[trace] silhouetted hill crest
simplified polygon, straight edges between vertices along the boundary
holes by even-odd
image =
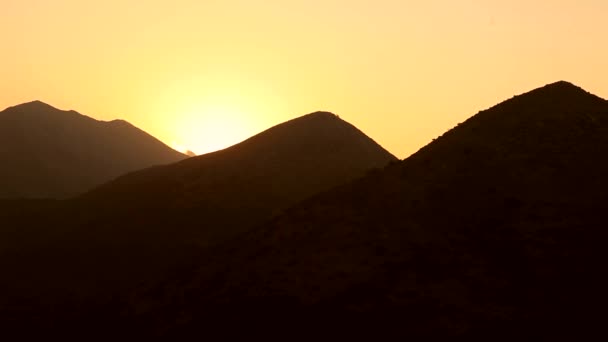
[[[45,110],[43,111],[52,110],[60,110],[46,103],[39,100],[34,100],[32,101],[17,105],[8,107],[7,109],[20,110]]]
[[[576,133],[584,134],[585,131],[591,133],[598,131],[593,128],[598,126],[598,116],[606,113],[606,100],[588,92],[577,86],[565,81],[558,81],[516,96],[480,112],[449,130],[411,156],[413,157],[437,146],[452,149],[456,146],[466,151],[495,149],[496,153],[500,153],[510,145],[515,146],[526,144],[535,139],[554,137],[556,131],[563,135],[562,144],[566,142],[568,137]],[[470,145],[474,141],[480,146]]]
[[[558,81],[516,96],[489,109],[497,109],[502,107],[517,106],[537,106],[542,105],[543,109],[567,111],[569,107],[575,107],[599,103],[605,100],[600,97],[590,93],[578,86],[566,81]]]
[[[320,110],[321,111],[316,111],[302,117],[302,118],[311,117],[337,117],[337,115],[333,113],[328,111],[324,111]]]
[[[220,180],[222,187],[233,188],[240,182],[252,182],[258,186],[265,184],[274,192],[281,192],[273,182],[280,183],[284,181],[298,188],[293,194],[310,191],[297,186],[296,174],[304,173],[308,170],[317,176],[302,176],[300,182],[304,183],[314,180],[318,184],[309,184],[315,189],[325,182],[340,183],[362,175],[369,169],[381,167],[397,159],[358,129],[330,112],[315,112],[279,124],[251,137],[240,143],[222,150],[189,158],[174,165],[135,172],[120,178],[85,195],[86,198],[104,197],[112,193],[128,194],[138,196],[134,189],[143,186],[150,186],[147,192],[154,192],[159,180],[166,181],[171,180],[182,186],[211,186],[214,180],[234,178],[235,184],[231,185]]]
[[[64,125],[79,121],[82,123],[89,121],[89,122],[108,123],[105,121],[101,121],[80,113],[74,110],[62,110],[39,100],[33,101],[10,107],[1,112],[0,113],[0,119],[5,119],[13,120],[13,122],[20,122],[25,125],[31,124],[31,122],[22,120],[37,120],[55,125],[59,124]]]
[[[253,148],[259,151],[271,149],[277,153],[281,151],[288,153],[301,151],[311,148],[317,148],[321,146],[346,150],[352,147],[362,148],[361,153],[367,154],[367,157],[374,158],[379,146],[376,142],[350,123],[341,119],[338,115],[325,111],[317,111],[285,122],[275,126],[227,149],[231,150],[243,148]],[[357,158],[356,154],[350,157]]]
[[[127,172],[155,165],[178,161],[186,157],[124,120],[99,121],[72,110],[67,111],[58,109],[41,101],[33,101],[8,108],[0,113],[0,156],[3,162],[3,167],[0,171],[0,198],[30,197],[63,198],[79,194],[121,175]]]

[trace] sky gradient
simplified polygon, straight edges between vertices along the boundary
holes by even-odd
[[[333,111],[365,132],[395,155],[402,159],[468,117],[514,95],[559,80],[568,80],[604,98],[608,97],[608,2],[601,0],[421,1],[263,0],[172,0],[122,1],[48,0],[0,0],[0,108],[38,99],[62,109],[73,109],[100,120],[125,119],[174,147],[203,153],[229,146],[278,123],[318,110]]]

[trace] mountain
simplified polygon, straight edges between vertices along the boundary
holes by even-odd
[[[62,111],[39,101],[35,101],[8,108],[0,113],[0,159],[2,163],[0,170],[0,198],[64,198],[80,194],[125,173],[150,166],[175,162],[187,157],[171,149],[156,139],[125,121],[117,120],[108,122],[98,121],[73,111]]]
[[[289,206],[316,194],[353,180],[398,160],[352,125],[327,112],[317,112],[278,125],[228,149],[188,159],[169,165],[157,166],[127,174],[76,198],[65,201],[33,201],[0,203],[0,220],[7,223],[0,231],[0,267],[6,280],[0,284],[0,293],[12,294],[0,299],[0,322],[4,320],[11,328],[27,326],[60,326],[63,321],[69,326],[87,327],[89,323],[110,320],[103,318],[81,322],[90,316],[101,315],[110,306],[125,299],[124,295],[142,284],[152,286],[196,266],[206,250],[242,234],[277,215]]]
[[[316,112],[278,125],[227,149],[197,157],[190,158],[175,164],[147,169],[128,174],[87,193],[81,199],[96,206],[110,207],[114,210],[137,212],[142,208],[157,208],[165,211],[178,210],[182,216],[190,213],[209,222],[214,222],[216,216],[223,226],[231,224],[241,227],[254,218],[262,218],[307,197],[362,176],[370,170],[383,167],[397,159],[355,127],[329,112]]]
[[[608,303],[608,282],[603,271],[608,260],[608,229],[608,102],[566,82],[557,82],[513,98],[471,117],[405,160],[296,205],[268,223],[211,250],[199,259],[197,270],[167,281],[162,286],[140,289],[122,311],[123,329],[175,338],[190,336],[234,336],[358,338],[465,338],[477,340],[550,339],[581,337],[604,334],[605,309]]]
[[[178,163],[141,170],[120,177],[85,194],[78,199],[78,203],[97,217],[103,216],[103,220],[108,227],[100,229],[94,240],[106,239],[112,242],[116,237],[116,220],[120,221],[118,226],[129,226],[128,231],[149,234],[155,230],[163,240],[186,241],[192,244],[206,245],[229,238],[258,224],[293,204],[313,195],[362,176],[373,169],[383,167],[397,159],[352,125],[327,112],[316,112],[278,125],[225,150],[187,159]],[[167,231],[166,226],[172,226],[172,236],[166,238]]]

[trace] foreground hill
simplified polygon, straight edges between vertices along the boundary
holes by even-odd
[[[0,286],[0,318],[13,328],[27,326],[54,327],[58,320],[71,326],[87,314],[97,314],[104,307],[120,300],[121,295],[143,283],[150,286],[198,263],[206,248],[238,235],[278,214],[287,207],[318,193],[365,175],[370,170],[382,167],[397,159],[354,127],[331,113],[316,112],[276,126],[226,150],[187,159],[171,165],[153,167],[123,176],[84,195],[68,201],[5,202],[0,211],[0,219],[7,223],[0,231],[0,265],[6,280]]]
[[[603,271],[608,260],[608,229],[608,102],[568,83],[557,82],[513,98],[470,118],[404,161],[295,206],[262,227],[217,248],[199,260],[199,270],[134,295],[128,309],[123,311],[124,328],[138,334],[151,332],[169,337],[260,334],[267,337],[330,336],[335,338],[397,336],[410,338],[455,336],[496,340],[577,337],[603,332],[608,283]]]
[[[109,122],[98,121],[73,111],[62,111],[41,102],[36,101],[5,109],[0,114],[0,159],[2,163],[0,170],[0,198],[65,198],[82,193],[125,173],[150,166],[175,162],[187,157],[173,150],[153,137],[124,121],[116,120]]]

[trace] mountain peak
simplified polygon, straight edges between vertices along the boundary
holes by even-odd
[[[348,150],[357,145],[361,148],[365,145],[371,154],[377,156],[378,150],[382,150],[382,154],[390,160],[395,157],[386,151],[375,142],[354,126],[333,113],[325,111],[319,111],[301,116],[279,124],[244,141],[227,149],[238,148],[244,146],[251,146],[261,150],[270,149],[276,152],[283,149],[282,145],[291,147],[284,153],[292,153],[295,146],[299,146],[299,148],[308,149],[314,146],[335,147],[340,146]]]
[[[599,97],[590,93],[576,85],[566,81],[558,81],[533,90],[515,97],[518,98],[527,98],[535,97],[540,100],[541,98],[552,101],[556,103],[565,104],[565,103],[583,101],[583,103],[590,101],[603,100]]]
[[[585,90],[578,86],[570,82],[561,80],[553,83],[548,84],[543,87],[537,88],[536,91],[542,90],[549,91],[571,92],[575,92],[579,93],[583,92],[589,94]]]
[[[27,102],[20,105],[21,106],[38,106],[53,107],[48,104],[39,100],[32,100],[34,101]]]
[[[337,117],[337,115],[331,112],[325,111],[316,111],[314,112],[304,116],[326,117]]]
[[[501,151],[501,155],[510,150],[513,155],[536,152],[541,156],[545,153],[543,149],[555,150],[559,148],[568,149],[570,143],[568,139],[576,138],[581,140],[600,134],[608,109],[608,102],[569,82],[558,81],[513,97],[473,116],[421,149],[413,157],[428,153],[436,159],[439,154],[438,149],[446,153],[440,157],[447,160],[456,150]],[[459,162],[457,157],[454,162]]]
[[[323,120],[323,121],[336,119],[340,117],[331,112],[325,111],[316,111],[311,113],[310,113],[291,120],[287,122],[294,121],[298,122],[301,121],[310,121],[315,120],[313,121]]]
[[[505,118],[498,119],[508,113],[509,121],[519,120],[521,123],[526,122],[537,122],[548,119],[567,118],[579,113],[598,110],[598,107],[603,108],[607,104],[605,100],[571,83],[564,81],[558,81],[515,96],[484,111],[467,120],[467,122],[476,121],[481,119],[486,120],[492,118],[496,119],[495,123],[498,124]]]
[[[564,80],[560,80],[552,83],[547,84],[546,87],[572,87],[579,88],[579,87],[572,83]]]
[[[21,110],[25,110],[32,111],[30,110],[39,111],[43,110],[46,111],[53,110],[57,111],[58,109],[50,105],[39,100],[36,100],[28,102],[13,106],[6,109]]]

